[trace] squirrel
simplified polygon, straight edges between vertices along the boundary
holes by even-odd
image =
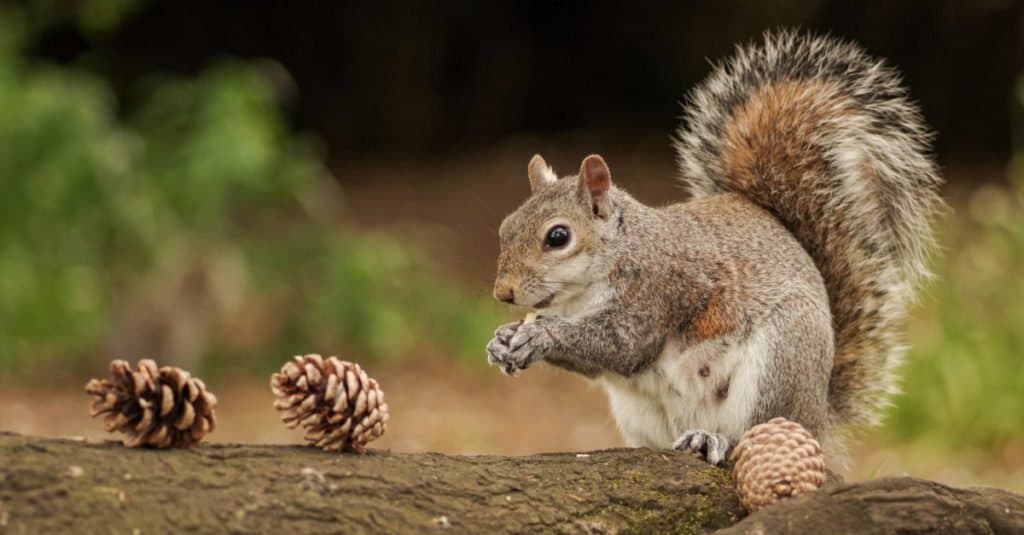
[[[600,154],[585,157],[577,174],[560,178],[538,154],[527,164],[531,196],[500,224],[497,275],[493,292],[495,299],[532,310],[536,319],[500,325],[487,347],[488,361],[511,375],[539,360],[590,377],[603,385],[620,432],[629,446],[690,450],[713,464],[721,464],[746,429],[780,415],[803,425],[840,461],[845,459],[843,444],[851,426],[876,424],[896,387],[896,372],[905,351],[900,334],[915,291],[930,274],[926,263],[935,244],[931,223],[944,206],[938,191],[943,183],[931,155],[932,135],[894,68],[852,43],[831,37],[786,30],[765,33],[761,43],[741,45],[687,96],[682,123],[673,139],[681,182],[692,198],[684,202],[657,208],[646,206],[612,183],[610,168]]]

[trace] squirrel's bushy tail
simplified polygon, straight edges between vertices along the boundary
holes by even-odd
[[[901,331],[906,310],[917,286],[929,275],[926,264],[933,241],[931,221],[943,204],[937,192],[942,182],[929,153],[931,137],[916,106],[909,100],[898,73],[881,61],[871,58],[858,46],[829,37],[817,37],[786,31],[765,34],[763,43],[741,47],[690,94],[675,142],[682,180],[694,197],[723,192],[738,192],[776,215],[808,250],[822,274],[828,291],[836,335],[836,355],[829,388],[830,413],[837,423],[871,424],[877,422],[879,411],[896,387],[894,369],[902,359]]]

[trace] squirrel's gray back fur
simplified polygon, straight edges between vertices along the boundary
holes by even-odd
[[[933,244],[931,218],[943,205],[937,192],[942,182],[929,153],[931,137],[916,106],[909,100],[898,73],[882,61],[870,57],[858,46],[829,37],[815,37],[787,31],[766,34],[762,43],[740,47],[690,94],[675,142],[682,182],[695,198],[722,192],[737,192],[774,214],[808,251],[824,278],[833,318],[836,353],[829,385],[830,414],[836,424],[876,424],[879,410],[897,388],[894,371],[902,359],[901,331],[906,310],[918,285],[928,276],[926,261]]]

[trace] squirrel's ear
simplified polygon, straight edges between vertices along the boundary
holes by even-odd
[[[579,188],[584,197],[591,205],[594,214],[602,218],[607,217],[610,211],[610,202],[607,195],[611,185],[611,178],[610,171],[604,159],[599,155],[594,154],[586,157],[582,162],[579,174]]]
[[[528,176],[532,192],[536,192],[543,187],[554,183],[559,179],[554,171],[539,154],[535,154],[528,163]]]

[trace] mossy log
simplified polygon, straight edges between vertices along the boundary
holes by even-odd
[[[366,455],[330,454],[306,447],[212,444],[184,450],[141,450],[124,448],[117,443],[39,438],[0,432],[0,533],[420,533],[701,533],[720,529],[740,533],[820,533],[919,532],[1024,533],[1024,497],[992,489],[962,490],[911,478],[884,479],[862,484],[838,485],[745,517],[734,492],[729,472],[677,452],[630,449],[511,457],[392,453],[372,450]]]

